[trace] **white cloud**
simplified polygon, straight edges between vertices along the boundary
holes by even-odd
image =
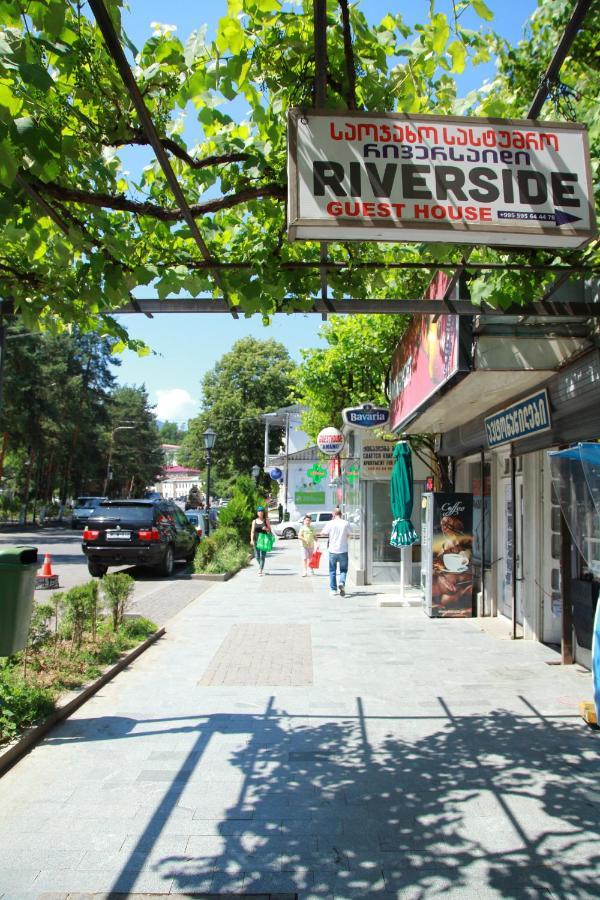
[[[185,422],[198,412],[198,404],[185,389],[177,388],[171,389],[159,389],[156,391],[157,401],[154,412],[157,419],[161,421],[168,421],[180,423]]]

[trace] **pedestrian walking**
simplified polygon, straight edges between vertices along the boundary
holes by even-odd
[[[302,577],[305,577],[313,571],[309,566],[309,561],[315,549],[316,534],[312,524],[311,516],[307,514],[304,518],[298,534],[301,544],[302,552],[303,568]]]
[[[256,516],[252,522],[250,540],[255,552],[255,556],[259,567],[259,576],[264,575],[264,569],[267,552],[272,547],[274,540],[269,520],[266,514],[266,509],[262,506],[258,506],[256,512]]]
[[[339,592],[341,596],[345,596],[345,585],[348,567],[348,534],[350,526],[347,520],[343,519],[340,509],[336,507],[333,512],[333,519],[325,525],[321,534],[324,537],[328,537],[329,563],[330,595],[335,596],[338,590],[337,569],[339,565]]]

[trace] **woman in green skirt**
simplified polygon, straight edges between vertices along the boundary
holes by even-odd
[[[274,540],[269,519],[263,506],[257,507],[256,516],[252,523],[250,540],[255,552],[255,556],[259,567],[259,576],[264,575],[264,568],[267,552],[272,546]]]

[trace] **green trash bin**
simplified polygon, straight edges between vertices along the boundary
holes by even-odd
[[[0,657],[10,656],[26,647],[33,606],[36,580],[38,553],[37,548],[26,546],[7,546],[0,549]]]

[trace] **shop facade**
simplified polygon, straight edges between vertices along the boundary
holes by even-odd
[[[560,320],[475,318],[464,323],[456,317],[436,316],[419,323],[420,339],[398,347],[390,371],[392,427],[397,433],[436,433],[438,455],[449,459],[454,490],[473,494],[474,525],[475,614],[501,617],[508,622],[514,636],[562,646],[565,662],[571,645],[573,659],[589,666],[591,647],[579,620],[589,620],[596,591],[588,587],[595,579],[571,541],[553,488],[548,452],[581,441],[600,440],[600,358],[591,323],[567,317]],[[598,285],[575,287],[593,294]],[[408,392],[402,393],[403,382],[408,385]]]
[[[337,480],[332,477],[328,460],[324,459],[316,445],[309,445],[303,449],[290,453],[267,457],[267,471],[279,470],[282,474],[277,500],[287,512],[290,521],[298,521],[304,514],[325,511],[330,511],[341,502],[341,490]]]
[[[349,553],[349,571],[356,584],[401,584],[401,550],[390,545],[393,518],[390,502],[390,482],[393,463],[394,441],[381,441],[368,429],[344,426],[346,440],[341,474],[344,516],[350,522]],[[419,460],[413,457],[414,492],[413,523],[419,534],[421,497],[431,473],[429,468]],[[412,547],[412,558],[405,577],[408,584],[418,585],[420,576],[420,542]]]
[[[485,554],[484,583],[480,608],[483,614],[503,616],[512,623],[514,635],[553,645],[571,642],[573,659],[589,667],[591,646],[584,627],[579,627],[592,617],[594,603],[593,574],[574,546],[566,529],[552,482],[549,452],[580,441],[600,440],[600,352],[595,348],[566,365],[546,382],[544,387],[548,400],[548,426],[493,447],[489,447],[489,435],[486,426],[497,415],[507,412],[509,416],[533,395],[517,396],[500,410],[492,410],[441,436],[440,451],[455,459],[455,478],[457,489],[471,491],[487,508],[485,526],[488,550]],[[481,496],[481,472],[483,468],[487,482]],[[566,572],[570,584],[563,585]]]

